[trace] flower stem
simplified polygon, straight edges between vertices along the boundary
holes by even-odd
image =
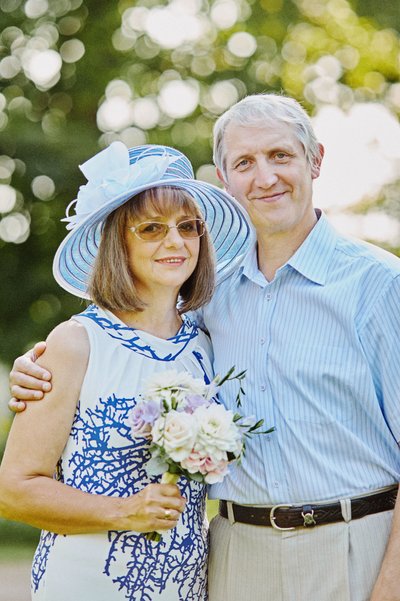
[[[163,473],[161,479],[161,483],[164,484],[175,484],[178,482],[180,475],[178,474],[174,474],[167,471],[168,472]]]
[[[163,473],[161,479],[161,484],[176,484],[179,479],[180,475],[171,473],[167,471],[167,472]],[[159,543],[162,539],[161,532],[153,531],[145,534],[146,538],[151,541]]]

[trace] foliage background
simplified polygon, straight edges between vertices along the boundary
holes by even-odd
[[[82,307],[80,301],[61,291],[51,278],[52,256],[65,231],[60,219],[84,178],[76,166],[115,138],[132,145],[149,142],[175,145],[190,156],[199,177],[214,181],[210,163],[212,127],[215,118],[235,101],[247,94],[265,91],[285,92],[298,98],[312,114],[328,104],[347,111],[357,102],[379,102],[395,115],[400,115],[400,8],[399,1],[355,0],[148,0],[109,2],[105,0],[0,0],[0,254],[1,276],[0,313],[0,361],[7,367],[15,356],[45,336],[54,325]],[[399,163],[396,177],[372,198],[361,199],[355,210],[360,213],[370,210],[372,205],[398,219]],[[398,243],[385,244],[397,253]]]
[[[83,180],[76,166],[116,138],[130,146],[149,142],[177,146],[191,158],[198,177],[215,182],[211,161],[212,125],[218,115],[246,94],[266,91],[285,92],[299,99],[313,115],[327,105],[349,112],[355,103],[378,102],[398,118],[400,111],[400,3],[394,0],[135,0],[0,0],[0,394],[0,444],[11,420],[4,407],[7,399],[6,373],[14,357],[45,336],[55,324],[81,309],[81,302],[59,289],[51,275],[52,254],[66,232],[60,220]],[[395,170],[387,184],[360,199],[352,209],[357,215],[380,210],[399,224],[400,150],[394,158]],[[400,242],[379,237],[378,242],[399,254]],[[16,525],[2,525],[3,539],[14,538]]]

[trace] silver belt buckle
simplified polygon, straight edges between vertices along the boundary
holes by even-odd
[[[294,527],[290,527],[282,528],[284,527],[279,527],[276,523],[275,511],[280,508],[290,508],[294,506],[290,504],[279,504],[273,506],[270,511],[269,517],[271,525],[274,529],[276,529],[280,531],[288,531],[293,530],[296,528]]]

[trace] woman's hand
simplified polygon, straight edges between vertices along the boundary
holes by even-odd
[[[181,495],[178,487],[174,484],[150,484],[136,494],[128,498],[122,500],[128,512],[126,519],[126,524],[119,525],[118,529],[126,529],[144,533],[154,531],[171,529],[175,527],[185,507],[186,501]]]
[[[10,376],[10,388],[12,396],[8,404],[10,410],[16,413],[24,411],[26,407],[26,401],[40,400],[44,397],[44,393],[50,391],[52,386],[50,382],[51,378],[51,374],[46,370],[35,363],[38,358],[44,353],[46,346],[46,342],[38,342],[34,348],[15,360]]]

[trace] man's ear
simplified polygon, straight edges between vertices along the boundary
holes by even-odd
[[[314,158],[313,163],[311,167],[311,175],[312,179],[315,179],[319,177],[320,173],[321,166],[324,155],[325,152],[324,147],[320,142],[318,145],[319,149],[319,153],[317,157]]]
[[[229,193],[229,188],[224,176],[221,170],[217,167],[216,169],[216,173],[218,178],[223,185],[225,190]]]

